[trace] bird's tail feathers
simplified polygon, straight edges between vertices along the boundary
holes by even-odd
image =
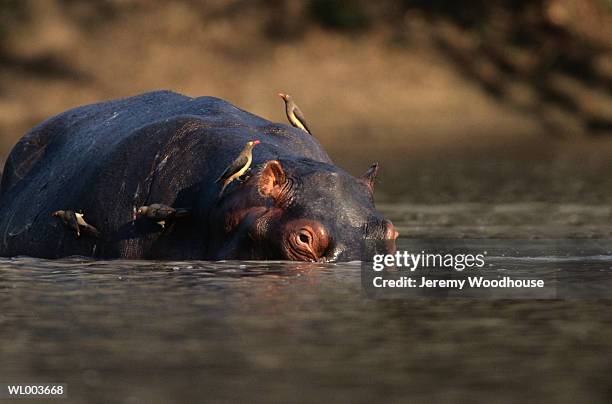
[[[95,227],[88,224],[84,226],[81,226],[84,233],[85,233],[90,236],[95,238],[99,238],[100,237],[100,233]]]
[[[218,196],[220,199],[223,195],[224,191],[226,188],[228,184],[229,183],[224,183],[218,195]]]
[[[175,218],[182,218],[190,216],[191,212],[189,209],[183,208],[176,208],[175,211]]]

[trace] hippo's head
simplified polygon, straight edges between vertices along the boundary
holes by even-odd
[[[306,159],[288,160],[283,159],[264,162],[263,166],[249,181],[251,191],[266,202],[264,206],[249,209],[244,206],[232,210],[229,222],[242,222],[232,233],[242,238],[240,250],[262,252],[264,255],[252,254],[256,258],[325,262],[359,260],[364,258],[363,251],[366,240],[382,245],[386,252],[393,252],[398,234],[390,221],[383,218],[375,209],[373,201],[373,186],[378,167],[374,165],[360,178],[356,178],[335,166]]]

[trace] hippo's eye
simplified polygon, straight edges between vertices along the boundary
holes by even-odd
[[[285,245],[287,254],[291,259],[306,261],[318,261],[324,254],[329,244],[329,239],[326,231],[322,224],[312,220],[302,219],[290,222],[286,226],[286,241]]]
[[[308,245],[311,243],[311,237],[309,233],[305,230],[301,230],[298,236],[299,242]]]
[[[316,261],[318,258],[316,251],[316,245],[315,237],[310,226],[308,227],[303,227],[296,229],[290,237],[291,248],[296,256],[300,257],[301,260],[310,261]]]

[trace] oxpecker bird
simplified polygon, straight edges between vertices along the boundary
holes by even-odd
[[[215,182],[216,183],[224,183],[218,197],[222,196],[225,189],[231,182],[245,174],[250,167],[252,160],[252,150],[254,146],[260,143],[259,139],[247,142],[244,148],[239,155],[225,170]]]
[[[86,222],[82,213],[77,213],[73,211],[69,210],[59,210],[52,213],[52,217],[57,217],[61,220],[65,227],[76,232],[77,239],[81,235],[81,231],[82,232],[93,237],[98,238],[100,234],[98,230],[93,226]]]
[[[157,223],[165,229],[166,222],[190,216],[190,211],[187,209],[175,208],[162,204],[150,204],[152,205],[139,207],[136,213],[136,217],[143,217]]]
[[[303,130],[311,135],[312,134],[308,127],[303,115],[300,109],[289,94],[278,93],[278,96],[284,100],[286,109],[286,114],[288,119],[292,126],[296,127]]]

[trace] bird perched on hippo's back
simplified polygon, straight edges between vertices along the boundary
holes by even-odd
[[[162,204],[152,204],[147,206],[141,206],[136,210],[135,218],[143,217],[152,221],[158,224],[165,230],[166,222],[187,217],[191,214],[188,209],[180,208],[175,208]]]
[[[302,112],[293,99],[289,94],[278,93],[278,96],[284,100],[285,104],[285,108],[287,117],[292,126],[303,130],[312,136],[312,133],[309,128],[304,117]]]
[[[81,234],[81,232],[97,239],[100,235],[99,231],[93,226],[86,222],[82,213],[78,213],[71,210],[59,210],[52,213],[51,215],[60,219],[65,227],[71,230],[75,231],[77,239]]]
[[[227,186],[233,181],[239,178],[247,172],[252,162],[252,149],[261,142],[257,140],[247,142],[244,148],[238,156],[225,170],[217,179],[214,183],[223,183],[221,190],[219,193],[219,197],[221,197]]]

